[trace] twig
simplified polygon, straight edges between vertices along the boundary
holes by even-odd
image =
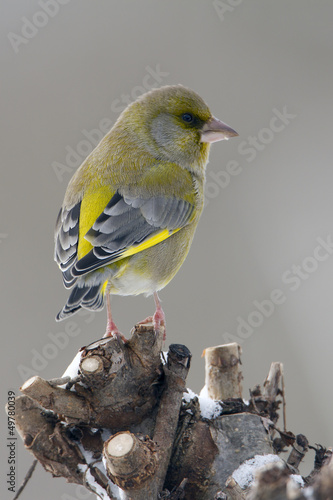
[[[285,432],[287,428],[286,417],[286,405],[285,390],[284,375],[282,370],[282,376],[281,380],[282,388],[283,409],[283,426]]]
[[[283,380],[283,364],[279,362],[272,362],[270,368],[269,372],[263,385],[263,397],[271,401],[275,400],[280,391],[279,387],[280,383],[280,380]],[[283,381],[282,384],[283,387]]]
[[[30,479],[31,478],[34,471],[38,462],[38,460],[34,460],[32,463],[32,464],[27,472],[25,477],[13,500],[17,500],[27,484]]]
[[[327,449],[319,444],[316,444],[316,446],[309,445],[309,449],[311,449],[315,451],[314,467],[307,477],[304,478],[305,484],[310,485],[312,484],[323,466],[331,459],[332,453],[332,449]]]
[[[292,449],[289,456],[287,460],[287,464],[290,465],[295,468],[298,469],[300,463],[308,450],[308,442],[307,438],[303,435],[302,434],[298,434],[294,443],[292,447]]]
[[[185,498],[185,488],[188,481],[188,478],[184,478],[179,485],[172,489],[171,493],[167,490],[164,490],[164,491],[160,493],[159,498],[161,500],[165,499],[166,500],[181,500]]]
[[[184,495],[185,487],[188,481],[188,478],[184,478],[180,484],[175,490],[171,492],[171,500],[177,500],[179,497],[179,499],[184,498]]]
[[[48,381],[50,385],[54,387],[67,384],[71,382],[71,378],[68,376],[65,377],[55,378]]]

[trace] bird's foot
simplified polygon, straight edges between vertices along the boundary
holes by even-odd
[[[153,316],[150,316],[143,320],[138,323],[143,325],[146,324],[152,324],[154,328],[154,330],[156,334],[160,332],[162,329],[163,333],[163,341],[165,341],[166,337],[166,328],[165,315],[162,309],[163,308],[157,308]]]
[[[127,343],[128,341],[125,336],[121,333],[113,321],[108,321],[106,331],[103,337],[104,338],[111,337],[115,338],[119,341],[122,341],[123,343]]]
[[[118,329],[116,330],[111,330],[111,331],[107,329],[103,337],[103,338],[112,337],[118,340],[120,342],[121,340],[124,344],[128,342],[128,340]]]
[[[153,316],[149,316],[143,320],[139,322],[137,323],[141,325],[152,323],[150,324],[153,324]]]

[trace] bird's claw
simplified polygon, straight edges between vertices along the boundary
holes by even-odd
[[[149,316],[143,320],[138,323],[138,324],[143,325],[148,324],[152,324],[156,335],[161,332],[162,329],[163,331],[163,341],[165,341],[166,337],[165,316],[163,311],[161,310],[156,310],[156,311],[153,316]]]
[[[120,342],[121,340],[124,344],[128,342],[128,339],[117,329],[115,329],[111,330],[107,329],[103,337],[103,338],[112,337],[118,340]]]

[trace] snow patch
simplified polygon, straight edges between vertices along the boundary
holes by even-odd
[[[79,372],[79,366],[81,359],[81,354],[83,354],[79,351],[74,358],[62,376],[63,377],[69,377],[72,379],[78,376]]]
[[[245,461],[233,472],[232,476],[242,489],[247,488],[253,481],[256,470],[270,463],[279,462],[283,465],[283,461],[276,455],[272,454],[265,455],[256,455],[255,457]]]
[[[99,497],[103,500],[109,500],[109,497],[105,490],[98,484],[88,468],[86,472],[86,480],[94,490]]]
[[[221,415],[222,411],[222,405],[220,401],[214,400],[209,397],[206,384],[202,389],[199,395],[199,400],[201,412],[201,417],[209,419],[214,419]]]
[[[233,472],[232,476],[242,489],[246,488],[252,484],[254,480],[254,476],[257,470],[263,467],[268,464],[272,463],[276,463],[283,467],[285,466],[284,462],[281,458],[276,455],[272,454],[268,454],[266,455],[256,455],[254,458],[247,460],[243,463]],[[290,477],[290,488],[297,489],[304,486],[303,478],[299,475],[292,474]]]
[[[204,387],[201,391],[199,395],[195,394],[191,389],[187,389],[187,392],[184,393],[183,396],[184,401],[188,403],[197,396],[199,402],[201,413],[201,417],[209,419],[214,419],[222,413],[222,407],[220,402],[211,399],[208,395],[206,387]]]
[[[312,486],[310,486],[302,490],[303,495],[304,497],[309,499],[310,500],[314,499],[313,498],[314,491]]]
[[[160,355],[163,366],[164,365],[167,363],[168,355],[168,351],[162,351]]]
[[[304,481],[301,475],[292,474],[290,477],[299,485],[302,487],[304,487]]]
[[[106,469],[105,467],[104,460],[97,461],[93,457],[92,451],[85,450],[81,444],[79,444],[79,447],[84,456],[84,457],[88,464],[79,464],[78,468],[84,475],[86,481],[92,488],[95,492],[98,497],[103,500],[109,500],[109,497],[103,488],[97,483],[95,479],[91,473],[89,468],[89,464],[90,464],[97,468],[107,477]],[[121,498],[121,490],[113,483],[109,480],[109,486],[113,495],[113,497],[120,500]]]

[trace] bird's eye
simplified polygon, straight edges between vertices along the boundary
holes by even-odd
[[[194,116],[190,113],[184,113],[182,116],[182,120],[187,123],[192,123],[194,120]]]

